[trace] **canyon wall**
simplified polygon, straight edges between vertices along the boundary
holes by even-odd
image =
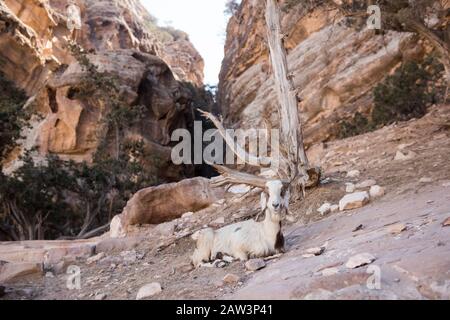
[[[138,0],[72,0],[81,10],[81,29],[72,34],[68,28],[67,0],[7,0],[0,2],[0,72],[17,86],[25,91],[30,98],[27,107],[39,112],[32,119],[30,128],[24,129],[24,139],[7,160],[3,167],[10,172],[20,165],[17,156],[26,149],[37,148],[37,157],[42,159],[49,154],[55,154],[64,159],[91,162],[100,145],[107,146],[102,152],[113,153],[111,135],[105,125],[105,120],[112,107],[106,104],[106,99],[86,100],[79,99],[72,94],[87,75],[68,45],[72,38],[87,53],[89,60],[102,72],[106,72],[118,79],[121,97],[131,108],[137,105],[142,106],[144,115],[141,120],[125,131],[123,139],[143,141],[146,154],[163,166],[158,168],[168,180],[176,180],[185,175],[182,168],[172,166],[170,159],[170,133],[177,128],[186,128],[192,120],[194,94],[191,87],[199,88],[203,86],[203,60],[184,33],[175,29],[158,27],[155,20],[146,10]]]
[[[338,10],[327,2],[321,1],[279,1],[282,11],[282,23],[284,44],[288,52],[289,71],[297,91],[302,120],[305,124],[305,142],[308,147],[313,143],[330,141],[336,137],[339,121],[353,116],[357,111],[367,114],[372,106],[372,91],[375,85],[391,72],[403,61],[420,58],[424,53],[423,44],[413,34],[388,31],[380,35],[374,30],[368,30],[363,20],[359,29],[351,26]],[[266,38],[265,11],[265,1],[257,0],[243,0],[239,9],[231,19],[228,25],[224,60],[220,76],[219,99],[227,124],[243,128],[264,128],[264,118],[269,119],[273,126],[277,127],[276,99]]]

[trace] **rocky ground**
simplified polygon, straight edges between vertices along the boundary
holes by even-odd
[[[45,276],[33,274],[4,284],[4,299],[135,299],[143,285],[154,284],[145,289],[150,299],[351,299],[450,299],[450,220],[450,106],[434,106],[424,118],[394,125],[360,136],[315,146],[309,150],[311,160],[324,168],[324,182],[320,187],[308,192],[306,199],[292,205],[292,214],[284,227],[288,250],[286,254],[265,261],[265,269],[250,272],[243,263],[235,262],[223,268],[202,268],[194,271],[188,261],[194,249],[194,242],[187,235],[206,225],[220,226],[244,219],[257,213],[258,195],[241,196],[230,193],[225,201],[220,201],[209,208],[163,225],[143,228],[133,237],[125,239],[108,239],[108,235],[83,243],[87,251],[83,258],[62,263],[49,269]],[[384,189],[385,194],[354,210],[327,212],[323,215],[316,211],[326,202],[335,205],[350,191],[368,191],[374,182]],[[81,290],[68,290],[65,269],[69,264],[81,267]],[[38,253],[39,245],[23,244],[24,249]],[[9,246],[3,243],[0,247],[0,259]],[[366,186],[357,185],[365,181]]]

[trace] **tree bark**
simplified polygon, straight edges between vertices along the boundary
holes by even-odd
[[[270,55],[274,77],[275,87],[279,102],[277,106],[280,118],[280,137],[281,139],[280,144],[287,147],[287,154],[289,174],[287,178],[293,181],[298,178],[304,178],[306,182],[309,178],[307,172],[309,166],[309,162],[304,148],[302,126],[299,115],[297,96],[292,77],[289,73],[287,58],[287,54],[283,44],[284,35],[281,29],[280,14],[280,10],[276,0],[267,0],[266,17],[268,40]]]

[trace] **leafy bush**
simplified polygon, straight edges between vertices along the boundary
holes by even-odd
[[[361,134],[380,128],[398,121],[406,121],[414,118],[418,118],[422,117],[426,114],[428,106],[437,102],[444,97],[445,85],[436,85],[442,79],[444,67],[433,56],[429,56],[420,63],[411,61],[405,63],[396,70],[393,75],[389,76],[375,87],[373,91],[374,102],[374,106],[368,118],[360,113],[356,113],[352,119],[341,121],[339,125],[339,137],[344,138]]]
[[[136,151],[127,150],[118,160],[110,158],[98,160],[92,164],[63,161],[55,156],[48,156],[45,164],[35,163],[29,152],[23,157],[24,165],[15,172],[12,176],[8,177],[0,173],[0,233],[9,240],[27,240],[65,238],[85,238],[106,231],[113,216],[121,212],[126,203],[134,193],[143,188],[155,183],[154,177],[146,172],[139,162],[131,157]]]
[[[23,109],[25,103],[27,98],[23,91],[15,87],[13,83],[9,81],[0,73],[0,162],[15,146],[16,140],[20,138],[21,129],[25,126],[30,116],[29,112]]]

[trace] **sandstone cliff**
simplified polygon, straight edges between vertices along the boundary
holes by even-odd
[[[372,88],[403,61],[420,57],[424,54],[424,45],[410,33],[387,32],[383,35],[377,35],[375,31],[364,28],[358,30],[346,24],[346,20],[337,10],[321,1],[313,1],[306,5],[302,2],[289,1],[281,1],[282,13],[282,26],[285,34],[284,43],[288,51],[288,62],[295,86],[298,90],[299,106],[305,126],[305,142],[308,146],[314,143],[334,139],[338,120],[350,117],[357,111],[367,113],[372,105]],[[220,77],[219,100],[228,123],[241,127],[264,127],[263,118],[267,116],[276,127],[276,94],[273,88],[272,75],[268,58],[264,12],[265,8],[265,1],[243,0],[239,10],[231,19],[228,26],[224,60]]]
[[[80,8],[82,27],[76,34],[76,42],[89,53],[89,58],[100,72],[106,72],[118,78],[122,97],[130,107],[137,105],[144,107],[144,115],[140,121],[124,133],[123,139],[143,140],[147,154],[163,163],[162,170],[168,179],[176,179],[183,175],[182,168],[176,168],[170,165],[170,134],[173,129],[186,127],[192,118],[193,94],[187,85],[201,88],[203,81],[203,60],[184,33],[176,30],[158,28],[154,19],[137,0],[118,0],[110,1],[76,0],[75,4]],[[19,165],[17,154],[27,148],[38,147],[39,158],[50,153],[66,159],[91,161],[101,144],[112,144],[103,122],[110,109],[101,98],[96,101],[86,101],[71,94],[80,84],[81,79],[86,75],[68,47],[68,41],[72,37],[67,26],[67,1],[55,0],[7,0],[0,3],[0,72],[22,89],[31,97],[28,107],[34,108],[40,113],[32,121],[32,128],[26,130],[21,146],[10,157],[5,167],[10,171]]]

